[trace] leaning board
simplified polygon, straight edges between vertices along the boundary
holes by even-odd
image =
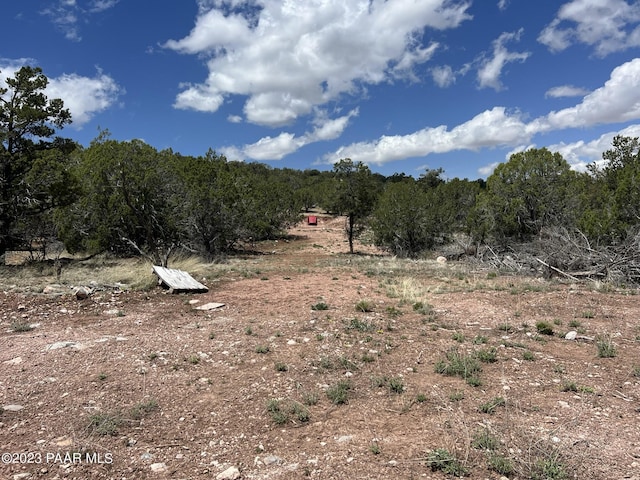
[[[208,287],[198,282],[188,273],[180,270],[167,268],[159,266],[153,266],[153,271],[159,278],[159,284],[163,284],[168,288],[171,293],[181,293],[185,292],[204,293],[208,292]]]

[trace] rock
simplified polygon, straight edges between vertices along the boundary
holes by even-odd
[[[70,341],[59,341],[61,342],[56,342],[45,347],[45,350],[53,350],[65,348],[69,347],[78,348],[79,348],[78,344],[76,342]]]
[[[215,303],[211,302],[213,303],[208,303],[194,308],[197,310],[201,310],[205,311],[217,309],[225,306],[224,304],[220,303]]]
[[[31,478],[31,473],[21,473],[13,475],[13,479],[16,480],[22,480],[26,479]]]
[[[12,404],[8,405],[3,406],[3,410],[7,411],[16,412],[22,410],[24,407],[20,405]]]
[[[232,466],[220,473],[216,476],[216,480],[236,480],[240,478],[240,473],[238,469],[234,466]]]
[[[167,471],[167,465],[164,463],[154,463],[150,465],[151,470],[156,473],[165,472]]]
[[[446,257],[442,256],[438,256],[436,260],[438,263],[442,264],[446,264],[447,262],[447,261]]]
[[[91,293],[90,289],[89,289],[85,287],[79,287],[75,289],[74,294],[76,298],[76,299],[81,300],[87,299],[90,295]]]
[[[274,455],[270,455],[263,458],[263,461],[265,465],[278,464],[282,463],[282,459],[281,458]]]
[[[66,288],[60,285],[55,284],[53,285],[49,285],[45,287],[44,288],[42,293],[44,294],[51,295],[59,295],[63,294],[68,291]]]
[[[344,435],[335,440],[339,443],[345,443],[350,442],[353,438],[353,436],[351,435]]]
[[[577,331],[570,331],[565,335],[565,339],[570,340],[575,340],[577,336]]]
[[[14,358],[3,362],[3,364],[10,365],[17,365],[21,363],[22,363],[23,360],[22,357],[16,357]]]

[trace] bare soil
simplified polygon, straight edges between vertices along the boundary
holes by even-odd
[[[264,479],[439,479],[452,477],[432,461],[435,451],[447,450],[462,466],[448,471],[476,479],[525,478],[640,479],[640,307],[636,290],[499,275],[456,262],[400,261],[359,243],[357,255],[348,255],[341,220],[320,216],[318,226],[297,225],[287,241],[261,243],[258,251],[225,265],[212,265],[204,283],[210,287],[209,293],[172,295],[159,287],[146,291],[122,291],[116,288],[96,289],[88,298],[78,300],[69,287],[63,295],[36,293],[7,281],[0,285],[0,454],[0,479],[200,479],[223,478]],[[495,352],[496,362],[480,362],[481,372],[471,380],[435,372],[450,352],[465,358]],[[598,341],[615,349],[609,358],[599,356]],[[539,334],[536,323],[548,322],[554,334]],[[226,304],[215,310],[196,310],[211,301]],[[563,338],[570,329],[579,332],[577,341]],[[501,458],[507,466],[495,468]]]

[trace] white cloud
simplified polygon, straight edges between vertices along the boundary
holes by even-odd
[[[451,29],[471,18],[467,12],[471,3],[466,0],[310,0],[303,2],[275,0],[263,0],[258,3],[251,0],[199,0],[199,13],[192,31],[183,39],[167,41],[163,46],[182,53],[208,56],[209,75],[201,84],[185,86],[175,103],[176,108],[217,110],[226,97],[233,95],[245,96],[244,113],[248,122],[270,126],[280,126],[288,124],[341,95],[357,93],[363,86],[391,80],[402,74],[412,79],[414,65],[430,60],[437,44],[423,46],[418,40],[425,29]]]
[[[500,11],[506,10],[509,4],[509,0],[499,0],[498,3],[498,7]]]
[[[78,129],[92,119],[94,115],[107,109],[116,103],[120,95],[124,93],[124,89],[117,84],[113,78],[99,71],[95,77],[86,77],[75,74],[66,74],[50,79],[46,92],[50,98],[62,98],[65,108],[69,109],[73,121],[72,126]]]
[[[538,41],[546,46],[552,51],[562,51],[574,44],[585,44],[593,47],[596,55],[603,57],[611,53],[640,46],[640,5],[637,1],[630,4],[625,0],[573,0],[561,6],[556,17],[552,21],[539,35]]]
[[[562,86],[554,87],[550,89],[545,93],[545,97],[558,98],[565,97],[569,97],[584,96],[590,92],[586,89],[570,85],[566,85]]]
[[[584,97],[582,102],[573,107],[551,112],[546,116],[537,120],[532,123],[532,128],[541,131],[590,126],[608,123],[618,123],[640,119],[640,58],[636,58],[615,68],[612,72],[610,78],[604,85]]]
[[[498,92],[504,88],[500,79],[504,68],[508,63],[517,62],[523,62],[530,56],[530,52],[511,52],[506,49],[505,44],[510,41],[519,41],[521,35],[523,31],[521,28],[519,31],[511,33],[506,32],[501,34],[493,43],[493,50],[491,58],[485,58],[480,61],[481,65],[477,72],[478,83],[480,88],[492,88]]]
[[[63,100],[64,108],[68,108],[72,116],[72,127],[78,129],[91,120],[95,114],[105,110],[116,103],[120,95],[124,94],[124,90],[109,76],[99,71],[95,77],[85,77],[74,74],[64,74],[58,77],[48,77],[49,82],[46,88],[45,93],[48,98],[59,98]],[[5,79],[14,77],[16,72],[24,65],[33,65],[38,63],[31,59],[22,59],[12,60],[0,59],[0,85],[5,85]]]
[[[468,121],[450,130],[445,126],[423,129],[408,135],[384,136],[373,142],[361,142],[342,147],[335,152],[325,156],[324,160],[329,163],[334,163],[343,158],[350,158],[355,161],[362,161],[363,163],[380,165],[392,161],[424,156],[434,153],[443,153],[456,150],[476,150],[486,147],[493,147],[516,144],[528,141],[531,135],[517,113],[508,114],[503,107],[496,107],[480,114]]]
[[[635,125],[631,125],[619,131],[607,132],[596,139],[589,142],[582,141],[571,143],[562,143],[551,145],[547,147],[550,151],[559,152],[574,170],[585,171],[587,166],[594,162],[603,164],[602,153],[612,148],[613,138],[617,135],[632,137],[640,137],[640,125]]]
[[[614,68],[609,79],[602,87],[587,95],[576,106],[553,112],[527,123],[522,120],[519,112],[508,113],[504,107],[498,107],[485,111],[450,130],[445,126],[423,129],[407,135],[383,136],[374,141],[353,143],[325,156],[324,161],[332,163],[346,157],[369,164],[381,165],[393,161],[459,150],[470,150],[506,146],[514,146],[514,151],[522,151],[535,134],[571,128],[580,128],[609,123],[619,123],[640,120],[640,57]],[[621,131],[621,135],[637,136],[638,126]],[[602,142],[610,144],[611,134],[592,150],[602,153]]]
[[[487,177],[491,175],[497,166],[501,164],[501,162],[493,162],[489,164],[478,169],[478,173],[483,177]]]
[[[452,69],[448,64],[443,66],[439,66],[433,67],[430,71],[432,77],[436,85],[442,88],[448,87],[455,83],[456,79],[456,76]]]
[[[227,118],[227,120],[231,123],[242,123],[243,119],[241,116],[237,115],[229,115]]]
[[[240,148],[234,146],[226,147],[222,150],[228,158],[232,159],[273,160],[279,160],[305,146],[315,142],[331,140],[339,137],[348,125],[351,118],[358,115],[358,109],[354,109],[346,115],[333,119],[329,119],[324,111],[316,111],[316,117],[314,121],[314,130],[299,136],[284,131],[275,137],[267,136],[252,144],[246,145]]]

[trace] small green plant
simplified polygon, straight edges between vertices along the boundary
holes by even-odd
[[[375,357],[374,356],[367,353],[364,353],[361,358],[361,361],[365,363],[371,363],[375,361]]]
[[[199,364],[201,360],[200,356],[198,355],[193,354],[187,358],[187,360],[190,364],[195,365]]]
[[[436,363],[435,370],[438,373],[448,376],[459,376],[464,379],[468,380],[476,376],[482,369],[477,359],[473,356],[461,353],[455,347],[448,350],[445,355],[445,360],[441,360]]]
[[[392,393],[400,394],[404,392],[405,388],[404,382],[402,378],[403,377],[391,377],[388,382],[389,390]]]
[[[397,308],[393,306],[389,306],[385,310],[387,314],[388,315],[393,318],[395,318],[403,314],[403,312]]]
[[[527,350],[522,353],[522,355],[523,359],[527,361],[534,361],[535,359],[535,355],[529,350]]]
[[[311,306],[311,309],[315,311],[322,311],[327,310],[329,309],[329,305],[324,302],[321,301]]]
[[[506,476],[512,475],[515,471],[514,462],[510,459],[501,455],[491,454],[488,458],[488,465],[490,469],[501,475]]]
[[[121,416],[116,413],[97,413],[90,416],[89,419],[88,429],[91,434],[96,434],[102,436],[116,436],[118,429],[122,422]]]
[[[494,413],[497,407],[504,406],[506,405],[506,400],[502,397],[495,397],[489,401],[484,403],[479,406],[479,410],[481,413],[492,414]]]
[[[562,374],[566,373],[566,369],[564,365],[559,364],[555,364],[557,365],[554,365],[554,369],[553,369],[555,373]]]
[[[582,323],[578,320],[574,320],[576,319],[569,321],[569,327],[572,328],[576,329],[582,326]]]
[[[635,365],[632,370],[632,375],[637,378],[640,378],[640,365]]]
[[[216,333],[214,332],[210,332],[209,335],[209,339],[213,340],[214,339],[216,338]]]
[[[433,315],[433,306],[427,303],[421,302],[423,301],[419,301],[414,303],[412,307],[414,311],[420,314],[425,315]]]
[[[310,420],[310,414],[308,409],[303,405],[297,402],[292,402],[290,406],[290,411],[293,416],[300,422],[305,423]]]
[[[500,445],[498,438],[493,435],[487,428],[481,428],[475,432],[471,444],[473,448],[492,451],[497,449]]]
[[[427,401],[427,397],[425,394],[419,393],[421,394],[417,394],[416,398],[416,402],[419,403],[423,403]]]
[[[462,400],[466,397],[465,396],[463,391],[455,391],[450,393],[448,397],[451,402],[457,402]]]
[[[102,372],[98,375],[98,380],[102,381],[106,381],[108,377],[108,375],[106,373]]]
[[[463,343],[465,340],[465,335],[460,332],[455,332],[452,336],[453,340],[458,341],[456,342]]]
[[[329,387],[326,392],[327,396],[332,403],[336,405],[343,404],[347,403],[349,390],[351,389],[351,382],[343,380]]]
[[[576,382],[572,381],[564,381],[561,387],[561,391],[564,392],[578,392],[578,385]]]
[[[356,330],[362,332],[372,332],[376,330],[376,325],[372,322],[368,322],[357,318],[353,318],[347,326],[347,330]]]
[[[611,336],[600,336],[596,339],[596,343],[598,352],[598,357],[603,358],[613,358],[617,356],[617,351],[614,343],[612,340]]]
[[[253,332],[252,327],[248,326],[247,328],[246,326],[244,333],[249,336],[253,334]]]
[[[136,405],[131,409],[130,414],[133,419],[138,420],[158,409],[158,403],[156,399],[151,398],[147,400]]]
[[[266,354],[270,352],[270,347],[266,345],[257,345],[255,348],[255,352],[259,354]]]
[[[379,375],[371,377],[371,384],[373,388],[380,388],[384,387],[388,385],[389,379],[387,376],[382,375]]]
[[[368,300],[360,300],[355,306],[356,311],[367,313],[368,312],[372,312],[374,309],[374,303]]]
[[[158,354],[157,352],[153,352],[149,354],[148,354],[147,358],[151,361],[153,361],[158,358]]]
[[[442,448],[431,451],[427,458],[427,462],[432,471],[441,471],[448,475],[459,477],[468,475],[468,471],[458,459],[447,450]]]
[[[489,348],[485,348],[478,351],[475,354],[478,360],[484,363],[493,363],[497,362],[497,350],[494,346]]]
[[[552,325],[548,322],[544,321],[538,321],[536,324],[536,328],[539,334],[544,335],[548,335],[550,336],[554,334],[554,330]]]
[[[583,311],[582,313],[582,317],[586,319],[592,319],[595,317],[595,313],[593,311],[587,310],[589,311]]]
[[[288,365],[287,367],[286,363],[280,362],[276,362],[275,365],[275,370],[279,372],[284,372],[288,371]]]
[[[514,332],[514,328],[507,322],[502,322],[497,326],[498,331],[508,333],[512,333]]]
[[[552,458],[550,457],[537,461],[531,476],[531,480],[567,480],[569,477],[563,464],[559,462],[557,458]]]
[[[473,344],[478,345],[482,344],[486,344],[488,341],[488,337],[479,335],[473,339]]]
[[[319,400],[319,396],[317,392],[315,391],[306,391],[302,393],[302,400],[304,404],[308,406],[312,406],[317,404]]]
[[[369,447],[370,452],[375,455],[377,455],[381,453],[381,449],[378,443],[377,442],[373,442]]]
[[[289,421],[289,416],[287,410],[283,406],[281,401],[276,399],[270,399],[267,404],[267,410],[271,417],[274,423],[278,425],[283,425]]]

